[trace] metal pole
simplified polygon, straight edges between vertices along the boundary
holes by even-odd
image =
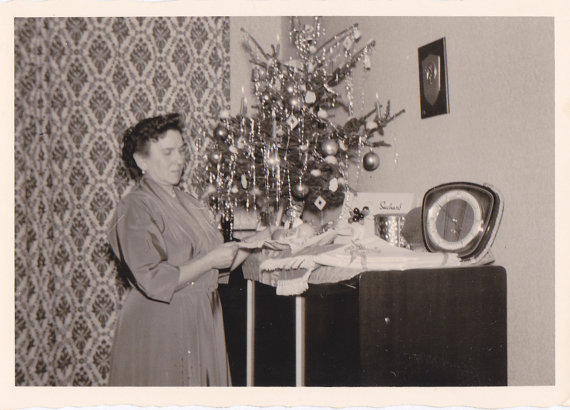
[[[295,335],[296,357],[295,363],[296,375],[296,386],[305,386],[305,299],[301,296],[296,296],[295,305],[295,313],[296,321],[295,319],[296,328]]]
[[[254,356],[255,334],[255,282],[252,280],[247,280],[247,291],[246,324],[247,328],[246,341],[246,386],[254,386]]]

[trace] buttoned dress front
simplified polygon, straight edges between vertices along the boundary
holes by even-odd
[[[125,296],[117,325],[111,354],[110,385],[157,386],[226,386],[231,384],[225,341],[221,304],[217,290],[219,275],[217,270],[209,270],[192,283],[177,291],[181,265],[193,258],[202,256],[223,243],[223,237],[213,224],[204,205],[190,195],[177,189],[174,198],[149,177],[145,177],[119,202],[109,234],[109,241],[120,262],[128,267],[129,279],[133,286]]]

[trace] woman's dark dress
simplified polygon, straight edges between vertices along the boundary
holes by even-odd
[[[109,241],[117,257],[129,267],[137,287],[129,290],[125,297],[116,330],[111,358],[110,385],[173,386],[226,386],[231,384],[226,350],[221,306],[217,290],[218,270],[210,270],[193,283],[176,292],[180,273],[178,267],[190,259],[204,254],[223,243],[223,237],[213,225],[207,211],[202,204],[190,195],[178,190],[174,198],[149,177],[144,177],[137,186],[119,202],[109,235]]]

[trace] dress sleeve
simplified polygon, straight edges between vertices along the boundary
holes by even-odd
[[[117,257],[128,266],[136,282],[137,287],[149,298],[169,303],[179,282],[180,269],[168,262],[165,242],[159,227],[146,207],[134,201],[120,203],[113,219],[113,224],[109,232],[108,239]]]

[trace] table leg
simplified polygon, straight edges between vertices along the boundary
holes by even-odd
[[[246,319],[247,332],[246,337],[246,386],[254,386],[254,349],[255,339],[254,341],[255,333],[255,282],[252,280],[247,280],[247,296]]]
[[[295,364],[296,382],[296,386],[305,386],[305,299],[301,296],[296,296],[295,305],[295,322],[296,326],[295,335],[296,357]]]

